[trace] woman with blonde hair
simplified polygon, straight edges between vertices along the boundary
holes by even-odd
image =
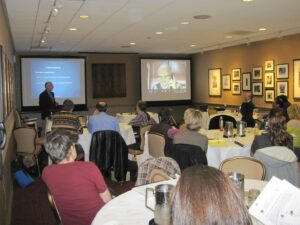
[[[300,107],[295,104],[288,106],[287,112],[290,119],[288,123],[287,124],[287,131],[293,138],[293,142],[294,152],[296,155],[298,159],[298,164],[300,161]]]
[[[244,225],[251,225],[252,223],[251,218],[240,196],[240,193],[228,177],[224,175],[221,171],[211,167],[197,165],[199,166],[193,166],[186,169],[181,176],[176,186],[172,200],[171,213],[171,225],[203,225],[201,224],[210,225],[231,225],[235,224]]]

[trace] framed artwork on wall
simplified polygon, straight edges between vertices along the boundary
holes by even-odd
[[[274,69],[274,60],[269,60],[265,61],[265,71],[273,71]]]
[[[239,82],[232,82],[232,94],[236,95],[240,95],[241,93],[241,83]]]
[[[294,65],[294,98],[300,98],[300,59],[296,59],[293,61]]]
[[[264,78],[264,82],[265,88],[274,88],[274,73],[272,72],[265,72]]]
[[[236,69],[232,69],[232,80],[235,81],[239,81],[241,78],[241,69],[239,68],[234,68]]]
[[[249,72],[245,73],[243,73],[242,76],[242,90],[245,91],[251,91],[251,73]]]
[[[276,67],[276,78],[279,79],[288,79],[289,77],[289,64],[287,63],[285,64],[277,64]]]
[[[222,89],[225,90],[231,90],[231,79],[230,74],[225,74],[227,75],[223,75],[222,78]]]
[[[266,90],[265,93],[265,102],[270,103],[274,102],[275,96],[274,90]]]
[[[221,97],[219,96],[223,95],[221,93],[221,68],[218,68],[214,69],[209,69],[208,73],[209,89],[209,96]]]
[[[262,80],[262,67],[255,67],[254,69],[253,67],[252,76],[252,80]]]
[[[288,81],[277,81],[276,90],[277,96],[282,95],[288,96]]]
[[[261,82],[253,82],[252,85],[252,92],[253,96],[262,96],[263,94],[263,83]]]

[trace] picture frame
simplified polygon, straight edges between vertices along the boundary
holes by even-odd
[[[241,83],[239,82],[232,82],[232,94],[235,95],[240,95],[241,93]]]
[[[274,88],[274,72],[265,72],[264,77],[264,82],[265,88]]]
[[[1,44],[0,46],[0,93],[3,93],[0,96],[0,102],[4,103],[2,102],[4,101],[3,94],[4,94],[3,91],[3,74],[4,76],[3,71],[3,48]],[[0,115],[0,121],[3,122],[4,120],[4,112],[3,114],[4,108],[4,104],[1,104]]]
[[[293,82],[294,80],[293,85],[294,85],[293,90],[293,97],[296,99],[300,99],[300,59],[294,59],[293,62],[293,67],[294,75]]]
[[[241,69],[239,68],[234,68],[236,69],[232,69],[232,81],[239,81],[241,78]]]
[[[263,94],[263,83],[261,82],[253,82],[252,85],[252,95],[255,96],[262,96]]]
[[[248,73],[243,73],[242,76],[242,90],[245,91],[251,91],[251,72],[246,72]]]
[[[265,102],[268,103],[273,103],[275,99],[275,91],[273,90],[266,90],[265,93]]]
[[[288,81],[277,81],[276,88],[276,92],[277,96],[282,95],[284,95],[288,97]]]
[[[209,92],[209,96],[214,97],[221,97],[222,94],[221,89],[221,68],[216,68],[214,69],[209,69],[208,72],[208,78]]]
[[[230,74],[226,74],[222,76],[222,89],[225,90],[231,90],[231,78]]]
[[[277,64],[276,67],[276,78],[279,79],[288,79],[289,77],[289,64],[287,63],[283,64]]]
[[[269,60],[265,61],[265,71],[273,71],[274,69],[274,60]]]
[[[262,74],[263,70],[262,72],[262,67],[255,67],[254,69],[253,67],[252,74],[252,80],[262,80],[262,76],[263,78]]]

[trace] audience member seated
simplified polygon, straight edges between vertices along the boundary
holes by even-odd
[[[43,172],[42,177],[47,186],[49,191],[53,196],[64,225],[83,225],[90,224],[97,213],[104,205],[106,203],[111,200],[111,195],[99,170],[93,163],[89,162],[74,161],[76,157],[76,152],[74,143],[70,137],[69,131],[61,129],[56,129],[47,135],[45,146],[47,152],[55,164],[46,167]]]
[[[90,117],[87,125],[89,132],[93,134],[94,132],[99,131],[108,130],[112,130],[120,133],[120,129],[119,124],[116,118],[107,114],[107,110],[108,106],[106,102],[98,102],[96,105],[96,109],[94,112],[93,116]]]
[[[291,104],[288,100],[287,96],[283,95],[279,95],[279,97],[278,95],[273,103],[273,108],[279,108],[283,110],[284,115],[286,118],[286,122],[290,121],[289,120],[289,117],[287,111],[288,108]]]
[[[202,115],[200,110],[189,108],[184,113],[184,121],[187,129],[183,130],[180,130],[174,137],[173,144],[185,144],[199,146],[205,152],[207,152],[208,144],[208,138],[198,132],[200,130],[201,122]]]
[[[290,120],[287,124],[287,130],[290,135],[293,136],[293,143],[294,151],[298,159],[298,162],[300,162],[300,107],[295,104],[291,105],[290,105],[287,110]]]
[[[172,143],[172,140],[169,138],[167,133],[174,123],[170,109],[166,108],[162,108],[159,113],[160,122],[157,124],[152,125],[149,131],[149,133],[154,133],[161,134],[165,139],[165,152],[169,149]]]
[[[193,166],[186,169],[182,174],[176,186],[172,201],[171,210],[171,225],[195,225],[201,224],[212,225],[216,224],[231,225],[235,224],[244,225],[248,225],[252,224],[251,218],[238,190],[226,175],[224,175],[221,171],[211,167],[205,166]]]
[[[247,123],[247,127],[254,127],[255,125],[255,121],[253,117],[254,103],[253,105],[252,97],[252,93],[246,93],[245,96],[245,102],[242,103],[240,113],[241,111],[242,117],[242,119],[241,120]]]
[[[284,146],[293,149],[293,140],[292,136],[287,133],[286,126],[286,118],[282,109],[278,108],[273,108],[270,113],[269,116],[269,129],[268,133],[256,136],[251,146],[251,151],[253,155],[257,149],[259,149],[272,146]]]
[[[69,131],[71,136],[74,140],[77,140],[81,129],[81,126],[78,115],[77,115],[73,113],[74,108],[74,104],[72,100],[68,99],[67,99],[63,101],[62,110],[55,113],[52,117],[52,125],[51,129],[65,129]],[[77,156],[76,160],[84,160],[84,151],[81,145],[79,144],[75,144]]]
[[[155,120],[154,119],[150,117],[149,113],[147,113],[146,109],[147,107],[146,102],[140,101],[138,101],[136,105],[136,110],[137,116],[130,121],[129,124],[130,125],[138,127],[142,127],[144,126],[156,124]]]

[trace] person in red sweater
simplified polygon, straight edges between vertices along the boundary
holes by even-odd
[[[90,224],[97,213],[104,205],[106,203],[111,200],[111,195],[103,178],[101,173],[94,163],[90,162],[75,161],[76,157],[76,152],[74,143],[74,139],[69,136],[69,131],[61,129],[56,129],[46,136],[45,148],[54,163],[57,163],[48,166],[43,170],[42,177],[54,199],[64,225],[85,225]]]

